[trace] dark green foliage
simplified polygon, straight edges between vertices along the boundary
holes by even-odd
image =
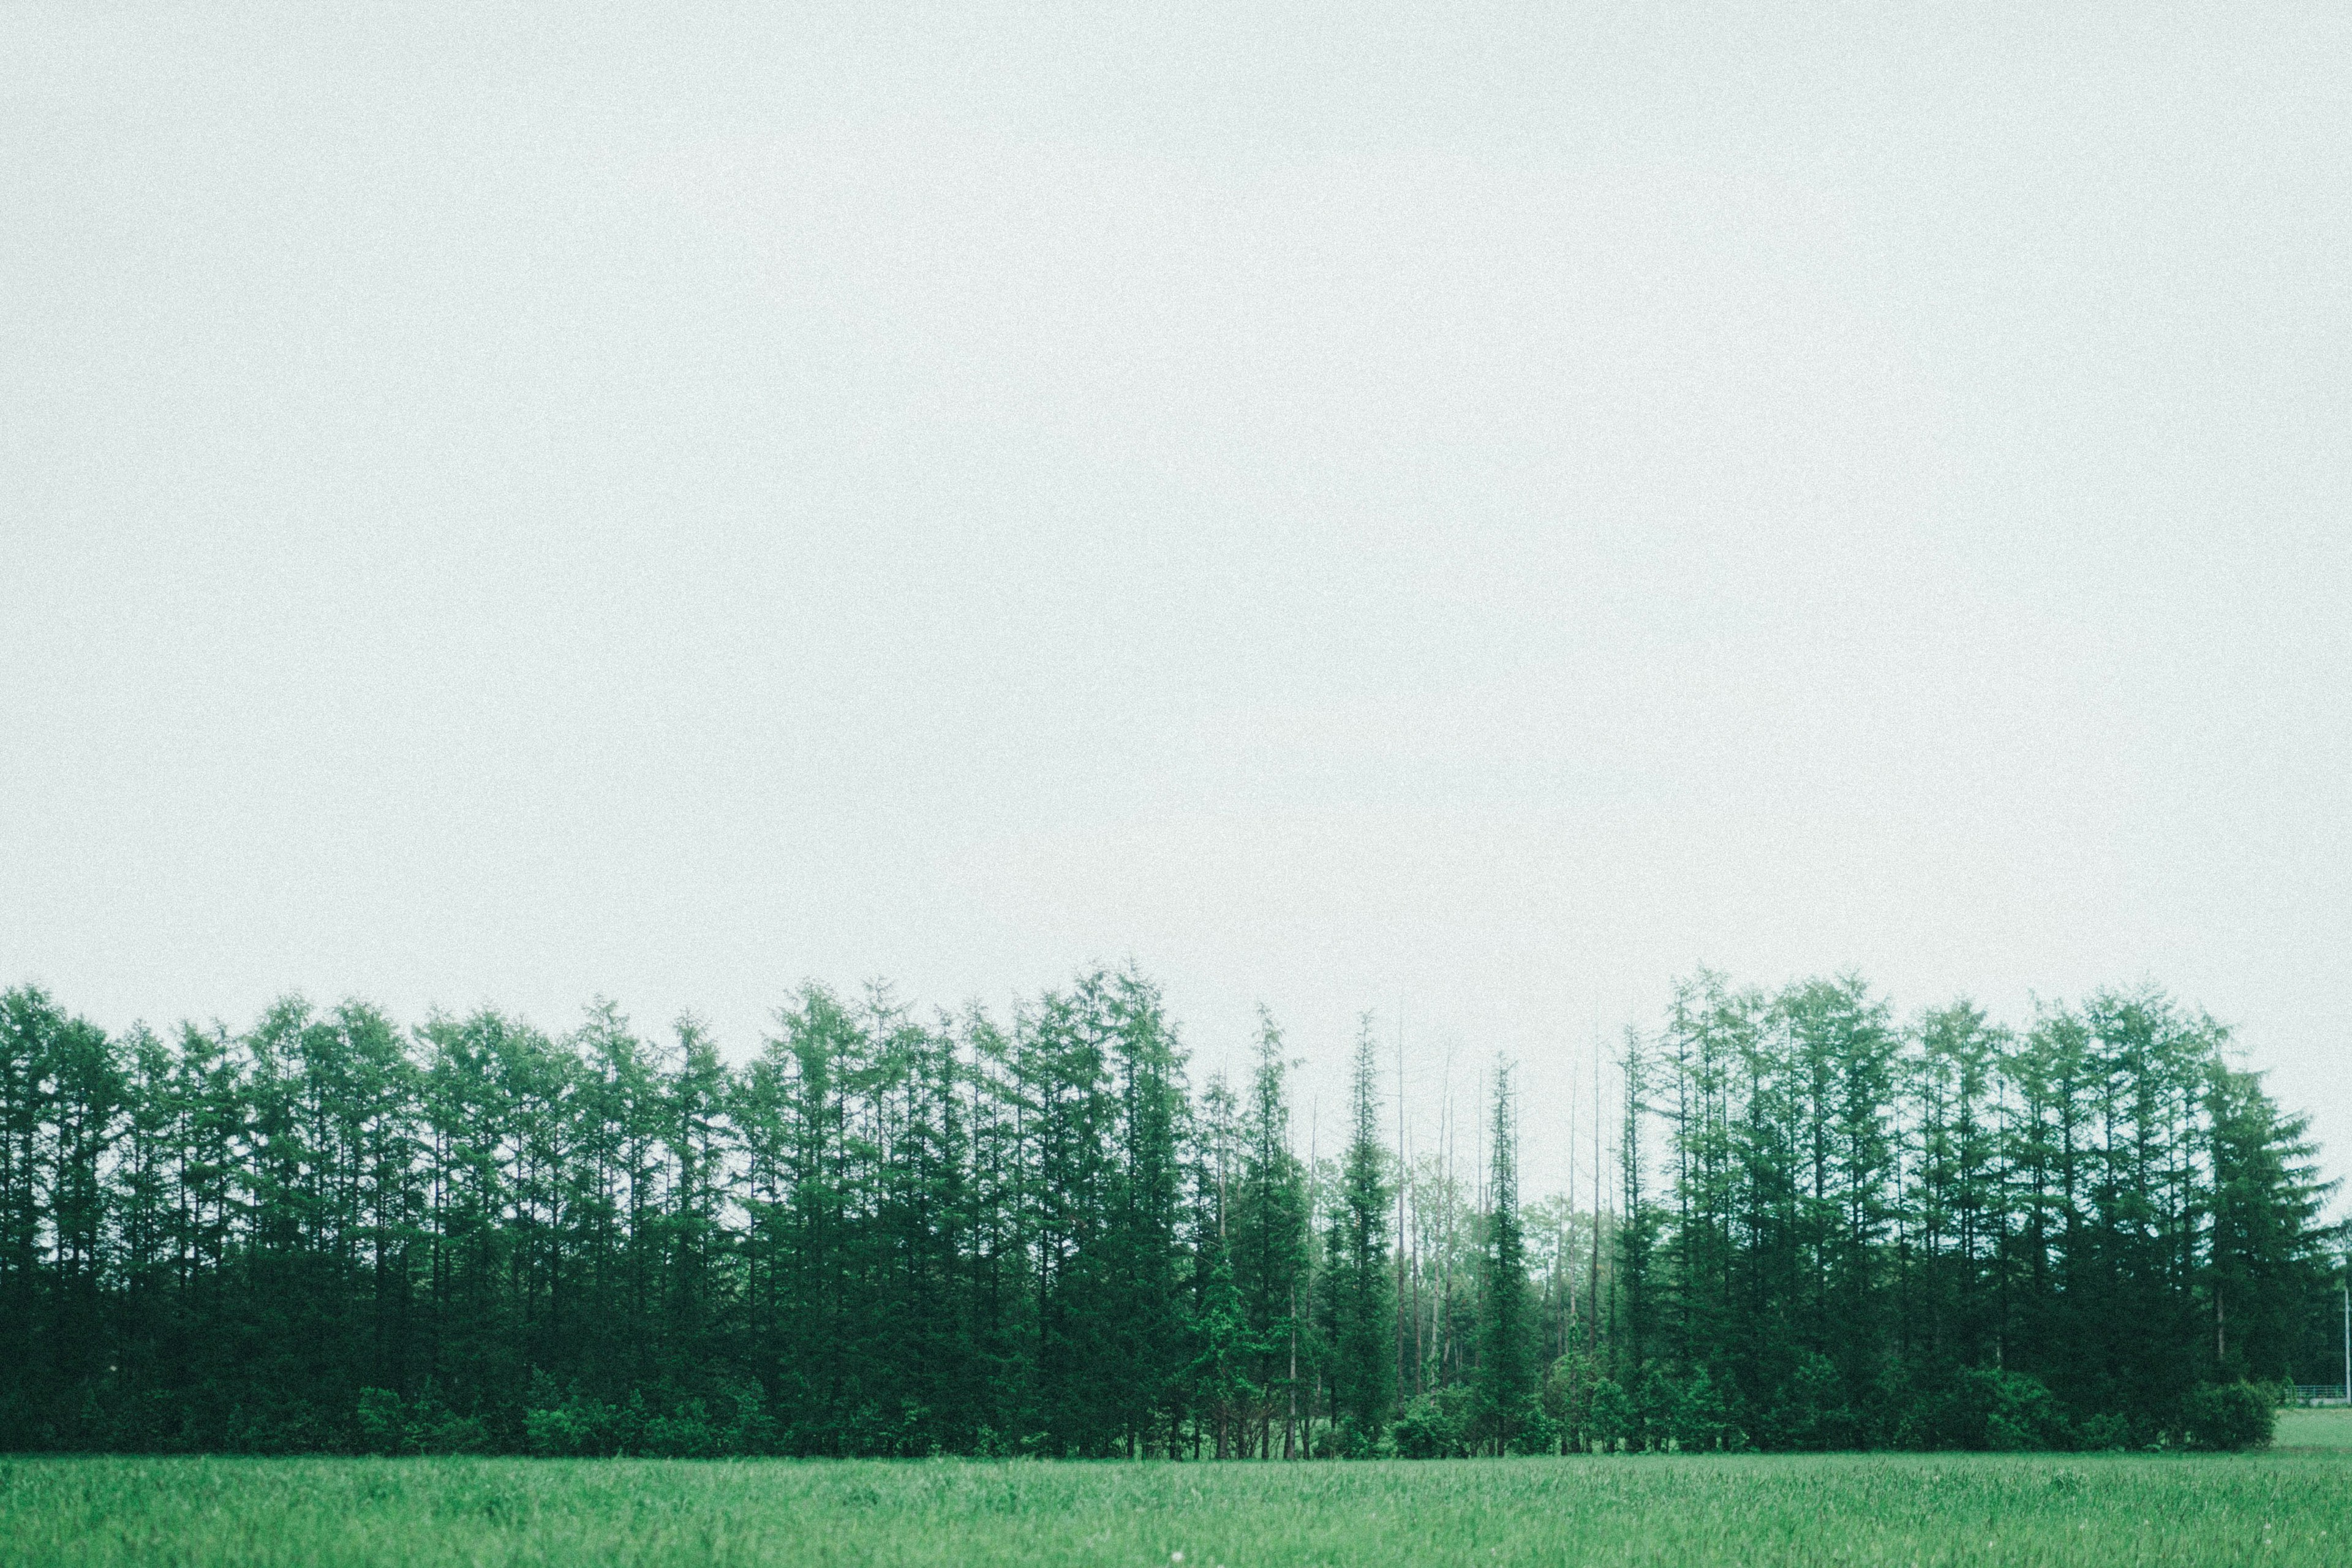
[[[1422,1394],[1409,1402],[1394,1422],[1394,1453],[1404,1459],[1454,1458],[1468,1453],[1473,1418],[1469,1391],[1456,1384]]]
[[[2274,1394],[2242,1381],[2199,1388],[2184,1402],[2183,1423],[2189,1445],[2200,1449],[2231,1451],[2266,1447],[2272,1440],[2278,1404]]]
[[[1393,1405],[1396,1378],[1396,1313],[1389,1233],[1394,1194],[1386,1175],[1388,1156],[1381,1142],[1379,1082],[1371,1021],[1367,1016],[1360,1031],[1351,1079],[1350,1136],[1326,1232],[1326,1279],[1334,1411],[1347,1436],[1338,1449],[1352,1457],[1367,1457],[1377,1449]]]
[[[1594,1382],[1587,1426],[1592,1448],[1607,1453],[1638,1446],[1642,1428],[1632,1399],[1614,1379],[1604,1377]]]
[[[1898,1432],[1901,1447],[1991,1451],[2037,1451],[2070,1449],[2085,1445],[2070,1415],[2041,1380],[2023,1373],[1974,1366],[1958,1372],[1945,1385],[1922,1392],[1904,1403]]]
[[[488,1009],[403,1031],[371,1007],[281,1001],[242,1034],[217,1025],[108,1035],[30,987],[0,997],[0,1443],[16,1448],[406,1454],[1301,1457],[1638,1450],[2244,1447],[2266,1440],[2269,1386],[2335,1376],[2335,1264],[2305,1123],[2279,1110],[2212,1022],[2147,991],[2100,994],[2011,1035],[1962,1003],[1902,1026],[1857,978],[1804,983],[1769,996],[1704,973],[1680,987],[1662,1029],[1626,1036],[1613,1214],[1558,1196],[1520,1204],[1519,1119],[1507,1068],[1497,1072],[1480,1158],[1463,1158],[1448,1100],[1436,1151],[1407,1163],[1382,1142],[1381,1086],[1369,1019],[1357,1046],[1345,1151],[1315,1170],[1298,1158],[1281,1033],[1264,1019],[1246,1084],[1189,1086],[1184,1048],[1154,985],[1132,972],[1085,973],[999,1025],[980,1013],[924,1018],[878,986],[855,1001],[804,986],[751,1059],[732,1068],[693,1017],[649,1036],[604,1002],[562,1038]]]
[[[1243,1117],[1237,1179],[1233,1184],[1227,1246],[1242,1325],[1246,1410],[1240,1436],[1243,1454],[1272,1458],[1276,1451],[1276,1421],[1283,1421],[1280,1451],[1286,1458],[1295,1451],[1296,1427],[1300,1412],[1299,1346],[1301,1292],[1307,1281],[1310,1215],[1307,1173],[1290,1145],[1286,1070],[1278,1027],[1262,1011],[1257,1058]]]
[[[2327,1344],[2313,1329],[2331,1266],[2305,1122],[2281,1114],[2252,1077],[2227,1060],[2225,1031],[2152,991],[2097,994],[2079,1009],[2050,1008],[2019,1038],[1965,1003],[1930,1013],[1904,1031],[1856,978],[1801,983],[1769,999],[1704,973],[1680,988],[1660,1035],[1628,1038],[1624,1181],[1614,1295],[1616,1361],[1636,1447],[2032,1448],[2179,1444],[2221,1427],[2206,1384],[2295,1381],[2296,1359]]]
[[[1498,1454],[1527,1447],[1531,1426],[1548,1426],[1539,1405],[1535,1305],[1529,1287],[1517,1194],[1517,1117],[1510,1068],[1503,1066],[1496,1074],[1492,1111],[1488,1208],[1478,1327],[1479,1358],[1475,1379],[1475,1435],[1484,1449]],[[1538,1447],[1549,1430],[1533,1434]]]

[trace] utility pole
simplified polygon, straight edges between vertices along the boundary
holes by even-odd
[[[2352,1407],[2352,1255],[2347,1255],[2344,1282],[2344,1342],[2345,1397],[2347,1407]]]

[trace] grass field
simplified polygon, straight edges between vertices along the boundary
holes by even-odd
[[[2284,1448],[2327,1448],[2352,1449],[2352,1410],[2338,1408],[2286,1409],[2279,1414],[2273,1445]]]
[[[2352,1555],[2352,1417],[2313,1411],[2282,1425],[2288,1450],[2246,1456],[1977,1456],[1675,1457],[1295,1466],[934,1462],[125,1459],[0,1459],[0,1563],[39,1565],[389,1564],[1105,1564],[1181,1568],[1303,1568],[1314,1564],[1511,1565],[1612,1564],[2258,1564],[2341,1567]]]

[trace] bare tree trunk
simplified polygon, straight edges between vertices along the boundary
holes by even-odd
[[[1413,1368],[1412,1391],[1417,1395],[1423,1392],[1426,1359],[1422,1301],[1423,1251],[1421,1231],[1426,1222],[1421,1212],[1416,1191],[1413,1211],[1412,1258],[1411,1271],[1413,1343]]]

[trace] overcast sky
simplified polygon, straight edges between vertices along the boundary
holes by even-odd
[[[493,1001],[561,1030],[600,992],[651,1030],[691,1006],[747,1053],[791,984],[887,976],[922,1002],[1005,1001],[1129,956],[1162,980],[1201,1064],[1239,1061],[1261,1001],[1307,1062],[1300,1116],[1335,1123],[1355,1015],[1403,1016],[1416,1096],[1507,1052],[1527,1064],[1532,1183],[1557,1181],[1574,1063],[1702,962],[1759,984],[1855,966],[1911,1011],[1965,994],[2019,1023],[2033,1002],[2152,979],[2223,1018],[2346,1170],[2352,1143],[2352,11],[2314,6],[1177,6],[896,7],[27,6],[0,13],[0,984],[36,979],[102,1024],[252,1016],[277,993],[368,996],[406,1017]]]

